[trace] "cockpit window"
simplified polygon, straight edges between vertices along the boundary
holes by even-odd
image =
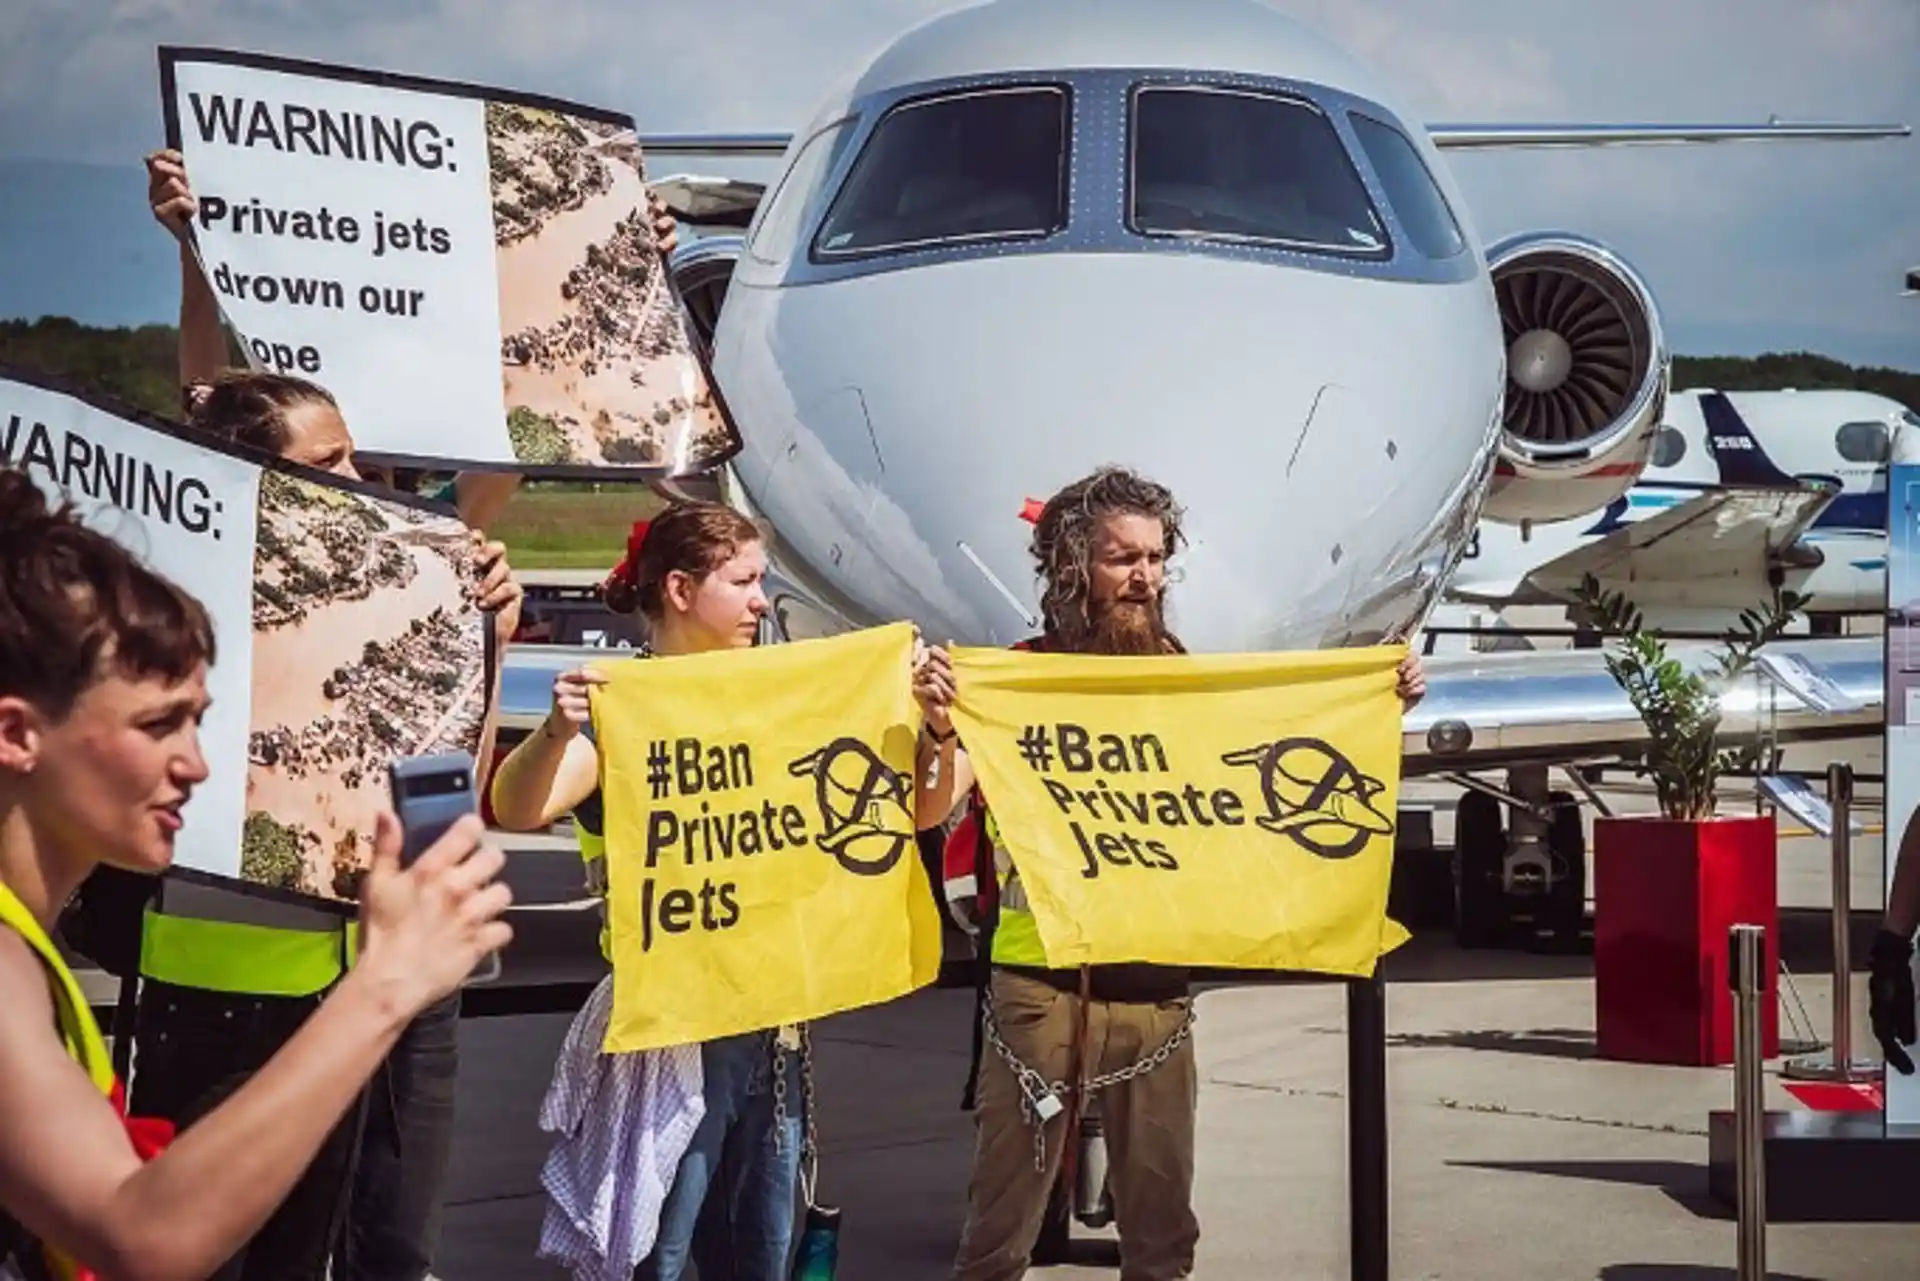
[[[1449,259],[1465,251],[1466,243],[1438,185],[1410,140],[1396,128],[1366,115],[1352,113],[1349,118],[1392,208],[1416,251],[1437,262]]]
[[[1266,93],[1210,87],[1142,86],[1133,95],[1127,225],[1137,233],[1245,241],[1381,260],[1391,255],[1390,239],[1337,132],[1319,108],[1308,101]]]
[[[748,250],[756,259],[770,263],[783,263],[791,252],[801,232],[801,218],[831,172],[852,132],[852,120],[842,120],[818,132],[803,145],[749,241]]]
[[[833,204],[813,245],[816,258],[835,259],[981,239],[1040,237],[1064,228],[1067,219],[1069,98],[1064,87],[1034,86],[962,92],[908,102],[892,108],[878,123]]]

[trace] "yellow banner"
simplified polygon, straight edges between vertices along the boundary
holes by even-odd
[[[609,664],[591,707],[602,764],[614,987],[606,1052],[623,1052],[689,1043],[792,1023],[893,999],[934,981],[942,953],[938,910],[915,843],[912,803],[913,754],[922,715],[911,694],[912,628],[903,623],[829,639],[701,655]]]
[[[1125,962],[1371,975],[1378,958],[1408,936],[1385,916],[1393,847],[1403,719],[1395,670],[1407,649],[1395,646],[1293,654],[1141,657],[1055,655],[994,649],[955,650],[955,721],[1034,916],[1050,966]]]

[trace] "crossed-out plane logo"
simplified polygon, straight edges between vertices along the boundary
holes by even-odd
[[[1341,860],[1359,853],[1373,837],[1393,832],[1393,819],[1378,803],[1387,786],[1358,768],[1344,753],[1318,737],[1289,737],[1224,754],[1220,763],[1256,770],[1254,786],[1245,790],[1197,784],[1174,760],[1158,734],[1095,732],[1073,722],[1027,724],[1015,741],[1020,760],[1038,775],[1045,793],[1065,819],[1082,857],[1081,875],[1090,880],[1121,867],[1176,873],[1182,867],[1181,835],[1199,830],[1254,824],[1325,860]]]
[[[1385,783],[1362,772],[1346,755],[1322,739],[1299,735],[1225,754],[1221,761],[1232,766],[1250,766],[1258,770],[1260,790],[1268,812],[1255,820],[1262,829],[1284,836],[1318,857],[1336,861],[1357,855],[1373,837],[1393,833],[1395,820],[1375,803],[1387,789]]]
[[[908,780],[902,772],[890,768],[870,746],[857,738],[841,737],[789,764],[793,777],[812,777],[821,827],[814,843],[852,874],[879,877],[892,870],[913,838]],[[906,822],[889,825],[887,819],[894,811]]]
[[[850,874],[874,878],[892,871],[913,839],[908,779],[860,739],[842,736],[789,762],[784,776],[761,780],[752,743],[708,743],[696,737],[652,740],[646,755],[644,776],[649,799],[640,894],[643,951],[651,950],[659,935],[732,930],[742,918],[739,879],[758,858],[815,847]],[[663,888],[654,874],[663,860],[702,870],[702,884]],[[816,829],[804,807],[778,795],[793,788],[784,778],[812,779]],[[897,811],[903,818],[889,825],[889,811]]]

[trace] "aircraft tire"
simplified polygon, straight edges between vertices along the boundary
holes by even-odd
[[[1569,944],[1581,938],[1585,925],[1587,852],[1585,834],[1576,798],[1570,792],[1556,791],[1549,795],[1554,808],[1547,841],[1555,861],[1555,871],[1559,876],[1549,892],[1544,924],[1556,943]]]
[[[1453,862],[1455,939],[1458,946],[1472,949],[1500,947],[1510,930],[1501,875],[1505,839],[1500,802],[1478,791],[1465,791],[1456,808]]]

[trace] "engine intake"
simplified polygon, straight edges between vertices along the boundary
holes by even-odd
[[[1501,452],[1485,516],[1504,523],[1566,520],[1601,509],[1633,485],[1646,466],[1654,434],[1664,413],[1670,378],[1670,360],[1653,296],[1635,270],[1609,248],[1581,237],[1558,233],[1514,236],[1490,248],[1488,261],[1508,349]]]

